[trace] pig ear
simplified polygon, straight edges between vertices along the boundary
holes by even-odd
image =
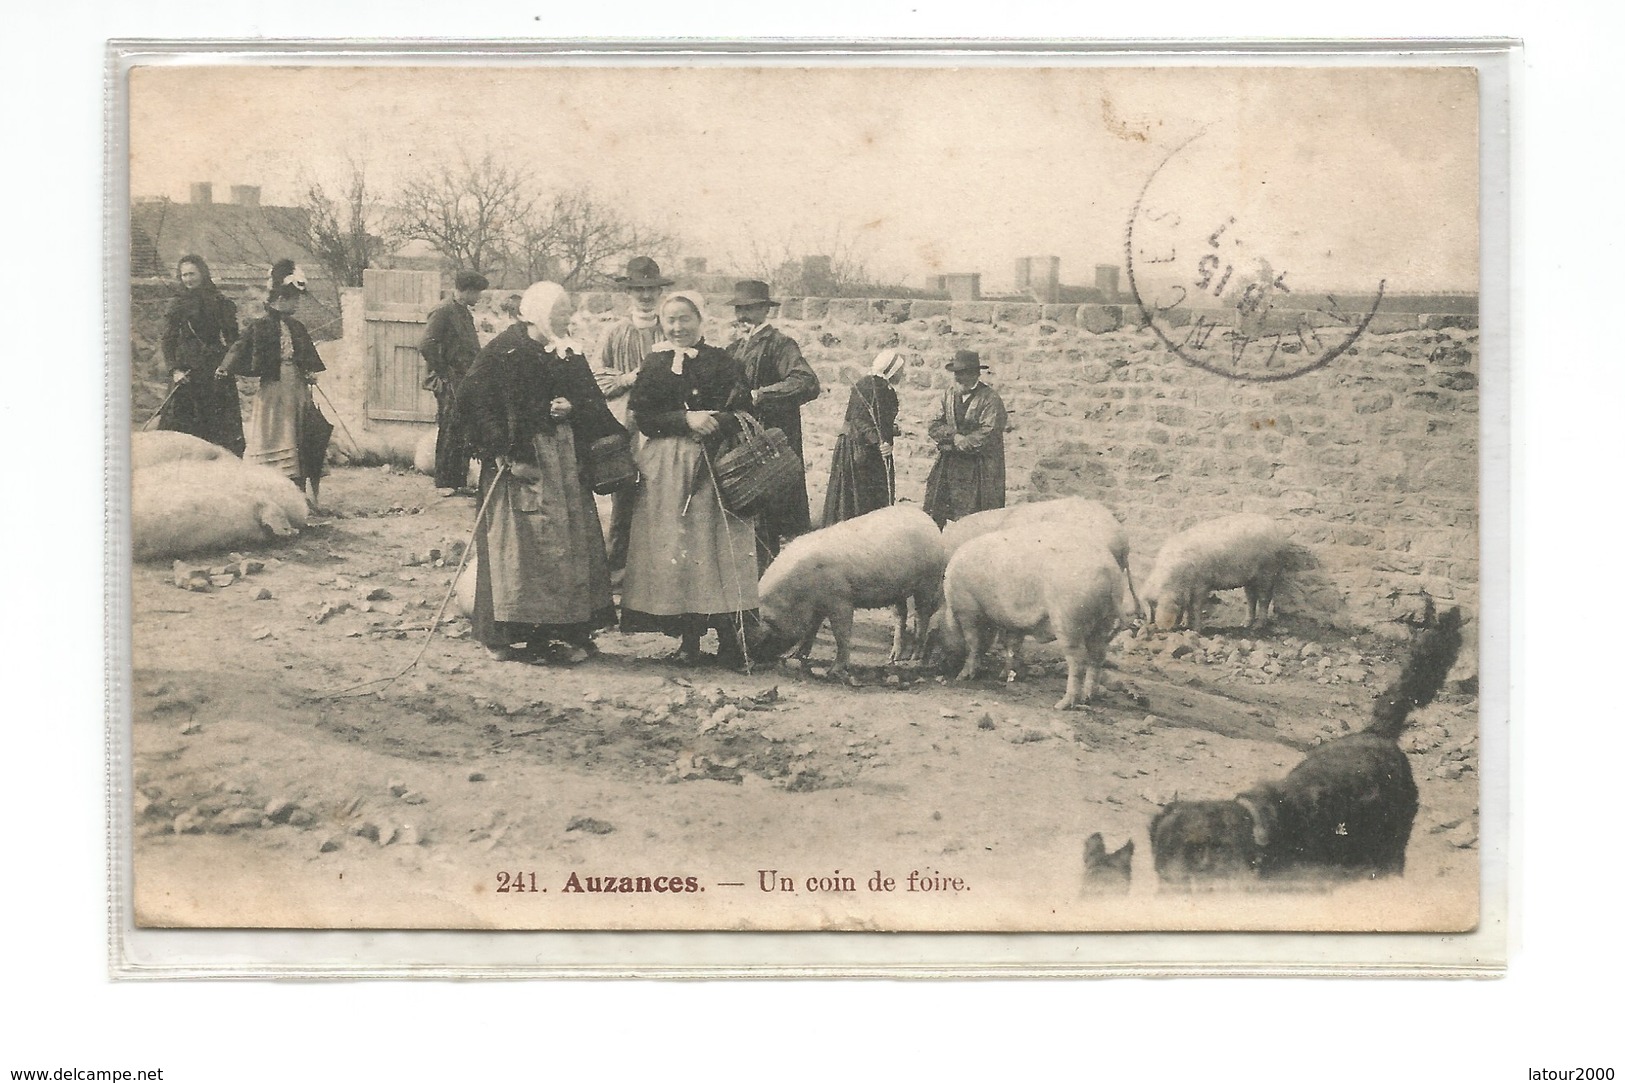
[[[1253,822],[1252,836],[1255,844],[1261,848],[1267,847],[1269,843],[1269,824],[1262,809],[1252,798],[1245,796],[1239,796],[1234,800],[1249,816]]]
[[[1087,838],[1084,845],[1084,852],[1086,864],[1100,860],[1105,857],[1105,849],[1102,835],[1097,832]]]

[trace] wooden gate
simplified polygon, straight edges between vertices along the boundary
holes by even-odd
[[[367,353],[366,416],[375,420],[435,422],[437,414],[435,397],[421,386],[428,372],[417,348],[430,311],[440,303],[442,275],[438,272],[366,269],[363,284]]]

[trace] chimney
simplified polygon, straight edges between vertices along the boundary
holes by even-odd
[[[1059,301],[1059,256],[1044,256],[1029,258],[1029,279],[1027,290],[1039,303],[1054,304]]]
[[[191,204],[207,205],[212,203],[212,183],[206,181],[202,182],[191,182],[190,187],[190,200]]]
[[[1015,260],[1014,283],[1014,289],[1018,292],[1025,292],[1032,283],[1032,267],[1033,261],[1031,257],[1022,257]]]
[[[981,273],[952,273],[942,276],[943,288],[949,293],[951,301],[979,301],[981,297],[980,287]]]
[[[261,188],[257,185],[231,185],[231,203],[246,207],[258,207],[260,203]]]
[[[1113,302],[1117,299],[1119,291],[1119,267],[1115,265],[1102,264],[1095,267],[1095,288],[1104,294],[1104,301]]]

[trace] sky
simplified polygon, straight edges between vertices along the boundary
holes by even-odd
[[[349,156],[365,161],[372,186],[386,193],[422,169],[489,152],[527,172],[542,188],[586,186],[627,210],[678,232],[682,254],[706,256],[713,269],[737,265],[755,249],[812,253],[847,246],[876,276],[917,286],[934,273],[980,271],[987,291],[1009,287],[1018,256],[1059,256],[1063,283],[1092,284],[1095,263],[1124,263],[1124,232],[1141,195],[1203,236],[1228,218],[1249,262],[1262,259],[1300,285],[1355,291],[1474,290],[1478,272],[1478,123],[1475,73],[1465,68],[971,67],[602,66],[514,63],[503,66],[272,66],[235,62],[150,64],[130,72],[130,192],[185,200],[190,181],[211,180],[221,201],[232,184],[259,184],[265,204],[289,203],[303,178],[337,180]]]

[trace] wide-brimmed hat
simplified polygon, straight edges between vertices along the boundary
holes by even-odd
[[[675,280],[662,276],[660,267],[654,259],[644,256],[637,256],[628,260],[625,275],[615,276],[614,281],[621,287],[626,289],[651,286],[662,287],[673,285]]]
[[[771,298],[769,285],[765,282],[757,280],[744,280],[736,282],[734,289],[734,295],[727,304],[736,307],[765,304],[776,307],[781,303]]]
[[[958,350],[952,359],[943,366],[948,370],[954,372],[977,370],[986,370],[988,366],[981,364],[978,353],[970,350]]]

